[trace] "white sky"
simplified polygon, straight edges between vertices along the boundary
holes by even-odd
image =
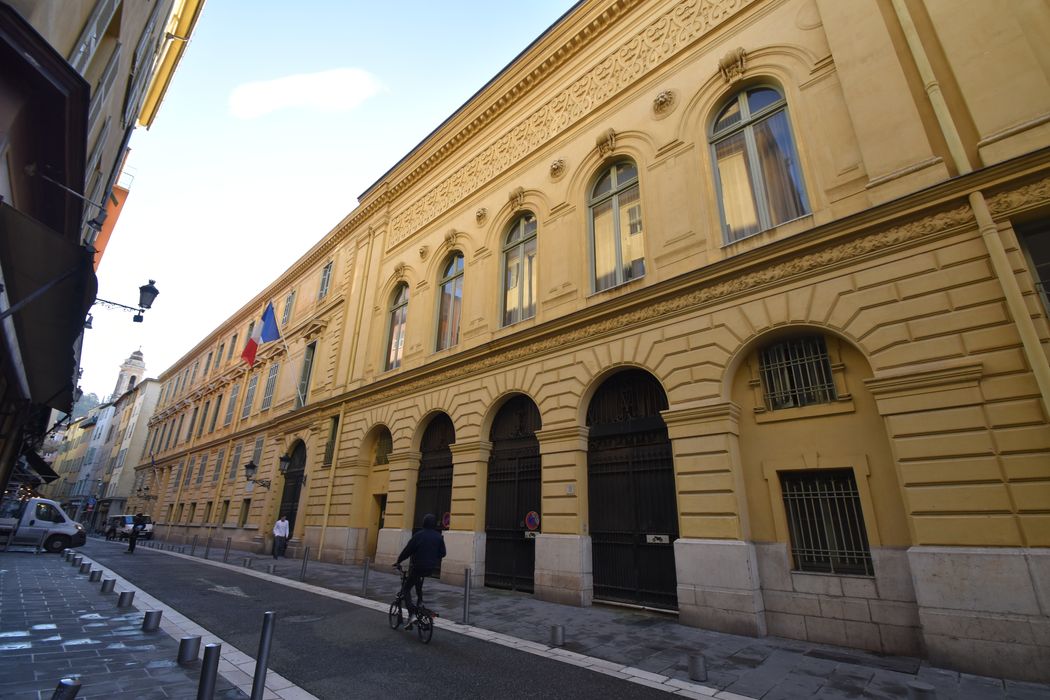
[[[121,362],[141,347],[149,376],[157,376],[283,272],[357,205],[356,198],[575,4],[572,0],[532,0],[511,4],[465,0],[437,3],[414,0],[386,4],[353,0],[209,0],[151,131],[136,130],[126,173],[134,177],[128,199],[98,271],[100,298],[135,306],[139,286],[154,278],[161,293],[142,324],[133,323],[129,313],[94,306],[93,329],[85,331],[80,388],[104,399],[113,389]]]

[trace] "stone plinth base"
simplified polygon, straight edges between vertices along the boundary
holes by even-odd
[[[683,624],[742,635],[762,636],[766,634],[765,610],[760,587],[756,554],[753,544],[741,541],[719,540],[678,539],[674,542],[680,619]]]
[[[911,547],[908,552],[924,639],[930,663],[971,673],[1043,682],[1050,681],[1050,583],[1050,549],[935,547]]]
[[[463,585],[465,576],[465,569],[471,568],[471,582],[473,586],[484,585],[484,576],[486,537],[485,532],[459,531],[445,531],[443,537],[446,545],[447,555],[441,565],[441,581],[453,585]]]
[[[374,564],[378,567],[389,567],[394,564],[399,554],[412,535],[411,530],[406,530],[390,528],[384,528],[379,531],[376,556]]]
[[[303,543],[311,548],[311,559],[316,559],[320,550],[320,560],[335,563],[359,563],[363,561],[366,530],[359,528],[335,527],[322,528],[314,526],[305,528]],[[320,541],[322,530],[324,534],[324,543]]]
[[[591,539],[587,536],[550,534],[539,534],[536,541],[534,585],[534,596],[541,600],[586,607],[592,603],[593,591]]]

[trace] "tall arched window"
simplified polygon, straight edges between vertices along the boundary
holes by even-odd
[[[643,276],[645,271],[644,256],[644,245],[637,168],[633,161],[627,160],[614,163],[601,173],[592,189],[589,203],[593,259],[594,291],[601,291]]]
[[[534,316],[535,312],[537,273],[536,267],[537,233],[536,219],[532,213],[527,212],[518,217],[508,231],[502,250],[503,260],[503,288],[504,292],[503,315],[503,326],[509,325]]]
[[[442,270],[439,287],[438,333],[437,333],[436,350],[442,350],[458,344],[460,320],[462,305],[464,257],[461,252],[454,252],[449,257]]]
[[[711,138],[725,241],[729,243],[807,214],[809,209],[799,163],[788,120],[786,102],[781,94],[773,87],[761,86],[738,93],[720,111],[713,124]]]
[[[389,334],[388,338],[386,368],[388,370],[398,368],[402,360],[409,295],[407,283],[400,283],[393,293],[389,313]]]

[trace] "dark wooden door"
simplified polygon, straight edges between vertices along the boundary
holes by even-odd
[[[441,525],[444,516],[451,511],[451,501],[453,466],[452,454],[449,446],[455,442],[455,430],[450,418],[445,414],[440,414],[433,418],[424,433],[421,444],[421,460],[418,474],[415,511],[411,526],[413,530],[421,527],[423,516],[428,513],[434,514]]]
[[[595,599],[621,602],[662,609],[677,609],[677,584],[673,545],[678,536],[678,522],[672,451],[665,424],[658,412],[667,408],[666,396],[656,379],[642,370],[629,370],[613,376],[598,389],[589,406],[588,487],[594,594]]]
[[[518,396],[509,400],[498,413],[490,433],[492,445],[488,468],[486,507],[486,533],[485,586],[533,593],[535,561],[535,531],[526,526],[526,517],[529,512],[541,513],[541,465],[538,442],[534,433],[541,427],[539,410],[527,396]]]
[[[294,532],[298,506],[305,476],[306,448],[302,441],[296,443],[291,454],[291,462],[287,471],[284,476],[284,484],[278,516],[288,516],[289,535]]]

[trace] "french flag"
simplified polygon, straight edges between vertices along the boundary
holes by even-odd
[[[274,341],[280,339],[280,335],[272,302],[267,305],[262,315],[261,321],[254,329],[241,355],[242,359],[248,363],[250,367],[254,366],[257,350],[262,343]]]

